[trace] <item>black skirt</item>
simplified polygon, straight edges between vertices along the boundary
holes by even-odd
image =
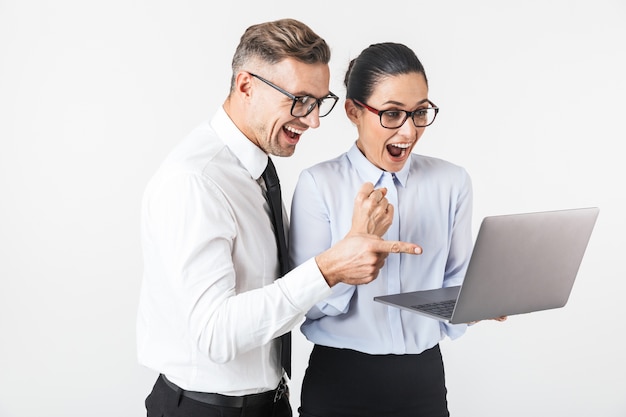
[[[339,349],[315,345],[311,354],[302,387],[300,417],[448,417],[444,367],[440,350],[438,345],[419,354],[395,355],[372,355],[348,349]]]

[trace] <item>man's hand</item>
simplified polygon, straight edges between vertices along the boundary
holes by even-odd
[[[373,234],[382,237],[391,225],[393,218],[394,207],[390,204],[386,198],[387,188],[374,189],[373,183],[367,182],[362,185],[355,199],[351,230],[349,234],[357,233]]]
[[[327,282],[331,287],[340,282],[356,285],[369,283],[376,278],[389,253],[422,254],[422,248],[416,244],[398,241],[386,241],[376,235],[352,232],[343,239],[327,250],[316,257],[317,264]]]

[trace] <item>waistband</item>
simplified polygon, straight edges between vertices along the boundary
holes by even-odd
[[[207,404],[224,407],[238,408],[251,407],[276,402],[281,399],[284,394],[288,392],[288,388],[283,378],[276,389],[262,393],[239,396],[231,396],[214,393],[208,393],[184,390],[172,382],[168,380],[162,373],[159,377],[166,385],[184,397]]]

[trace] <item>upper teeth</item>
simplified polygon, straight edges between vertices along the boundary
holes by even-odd
[[[392,143],[391,146],[394,146],[399,148],[406,149],[412,145],[409,143]]]
[[[301,135],[303,132],[304,131],[298,130],[290,126],[285,126],[285,127],[287,130],[299,135]]]

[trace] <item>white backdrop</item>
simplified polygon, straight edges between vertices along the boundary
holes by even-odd
[[[448,159],[467,168],[475,185],[475,229],[484,215],[595,205],[602,210],[567,307],[562,309],[509,318],[506,323],[485,322],[473,327],[461,340],[442,342],[452,416],[584,416],[623,417],[626,413],[626,346],[619,294],[626,292],[624,256],[626,164],[623,157],[626,84],[626,4],[621,0],[501,2],[497,0],[436,2],[325,1],[310,2],[245,0],[219,6],[221,11],[204,1],[34,1],[0,0],[0,399],[0,417],[145,416],[143,402],[157,374],[137,365],[135,353],[135,318],[142,267],[139,239],[139,204],[145,184],[167,152],[195,126],[207,118],[226,96],[230,77],[230,60],[240,35],[249,24],[288,16],[303,20],[327,40],[333,49],[331,89],[344,98],[342,79],[349,60],[372,42],[397,41],[413,47],[425,64],[430,83],[430,98],[442,108],[438,121],[428,130],[414,151]],[[306,132],[294,157],[277,161],[288,204],[300,169],[345,151],[355,138],[355,131],[344,116],[342,102],[317,130]],[[296,331],[293,406],[299,405],[298,392],[311,345]]]

